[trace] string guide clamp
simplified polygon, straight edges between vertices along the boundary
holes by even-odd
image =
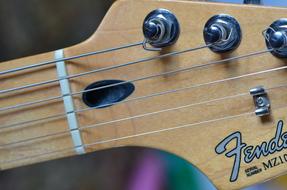
[[[267,93],[264,87],[262,86],[257,86],[257,87],[250,89],[250,93],[253,97],[253,99],[255,106],[255,114],[260,117],[265,116],[270,114],[270,110],[271,106],[270,105],[270,101],[268,97]]]

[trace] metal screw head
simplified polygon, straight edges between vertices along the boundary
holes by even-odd
[[[262,107],[266,106],[266,102],[267,103],[265,99],[263,98],[265,97],[258,97],[256,100],[256,102],[258,106]]]

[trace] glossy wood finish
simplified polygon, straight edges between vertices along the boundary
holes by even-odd
[[[281,118],[285,122],[287,110],[287,87],[269,89],[268,94],[271,101],[272,111],[271,117],[263,120],[253,114],[254,108],[253,100],[249,93],[249,89],[262,84],[267,88],[285,85],[287,77],[285,70],[257,74],[258,72],[281,67],[286,65],[285,61],[274,57],[270,53],[261,55],[229,62],[224,64],[209,66],[171,75],[135,82],[136,90],[129,99],[170,90],[189,87],[189,89],[150,98],[122,103],[111,107],[78,113],[82,135],[87,151],[92,151],[123,146],[144,146],[164,150],[175,154],[189,161],[206,174],[219,189],[236,189],[266,180],[286,172],[286,168],[283,164],[248,178],[243,170],[256,166],[261,166],[262,162],[277,156],[284,155],[284,151],[255,160],[248,165],[242,161],[238,179],[235,183],[229,181],[234,160],[215,153],[215,148],[218,143],[231,133],[240,131],[244,142],[251,145],[257,145],[274,137],[277,123]],[[100,55],[87,57],[67,62],[69,74],[74,74],[123,63],[170,52],[182,50],[204,44],[202,34],[204,24],[213,15],[223,13],[232,15],[240,22],[243,32],[243,39],[239,48],[232,53],[222,55],[213,53],[208,49],[201,50],[155,61],[147,62],[77,78],[70,80],[73,92],[80,91],[92,82],[107,79],[130,80],[141,77],[193,66],[240,55],[246,54],[265,49],[265,43],[261,33],[270,23],[286,15],[286,9],[239,5],[205,3],[199,2],[142,0],[127,0],[116,2],[106,16],[96,33],[86,41],[76,46],[65,49],[65,57],[136,42],[143,40],[141,27],[144,17],[151,11],[157,8],[166,8],[175,13],[181,25],[181,36],[175,45],[160,52],[150,52],[137,47]],[[37,157],[37,155],[49,151],[61,150],[73,146],[68,132],[65,136],[51,137],[42,141],[36,141],[26,146],[16,146],[12,149],[8,147],[3,150],[0,156],[1,160],[20,159],[16,162],[0,163],[0,167],[4,169],[51,159],[55,157],[62,157],[73,154],[73,150]],[[68,129],[64,119],[55,124],[45,123],[17,128],[7,135],[1,132],[1,144]],[[1,89],[11,88],[11,84],[18,86],[24,84],[55,77],[55,67],[49,68],[22,76],[13,76],[4,83],[1,77]],[[1,118],[1,123],[9,123],[23,118],[33,119],[41,115],[55,114],[64,111],[60,101],[55,108],[51,105],[39,108],[30,111],[22,110],[21,114],[14,112]],[[26,101],[27,96],[32,99],[46,97],[60,92],[57,84],[54,89],[50,88],[30,91],[29,95],[23,96],[16,93],[16,98],[8,96],[1,97],[0,106],[12,105],[19,102]],[[41,57],[33,57],[0,65],[0,70],[5,70],[4,65],[15,67],[45,59],[53,59],[51,53]],[[78,110],[86,107],[80,98],[74,98]],[[228,147],[228,151],[236,145],[232,144]],[[243,75],[249,75],[241,78],[231,79]],[[30,156],[29,159],[21,159],[23,156]],[[15,115],[22,118],[16,120]]]
[[[0,142],[1,142],[0,149],[1,161],[0,168],[6,168],[5,163],[12,167],[21,165],[24,163],[33,163],[30,156],[34,154],[39,154],[43,152],[52,151],[56,149],[61,145],[63,147],[69,147],[73,146],[71,140],[70,135],[55,136],[51,142],[47,138],[37,142],[33,141],[28,141],[24,143],[19,143],[12,146],[4,146],[7,144],[46,135],[63,131],[67,129],[67,124],[66,117],[63,117],[25,124],[24,122],[44,118],[62,113],[64,112],[64,109],[62,99],[59,99],[18,109],[13,109],[0,112],[0,137],[1,135]],[[58,78],[57,77],[55,65],[50,65],[39,68],[36,68],[19,72],[1,76],[0,79],[1,81],[0,86],[1,90],[13,88]],[[0,102],[1,108],[23,103],[35,101],[61,95],[58,82],[27,89],[11,92],[0,95]],[[1,63],[1,71],[54,59],[54,52],[39,55]],[[48,160],[59,156],[55,155],[46,155],[44,160]],[[22,163],[20,159],[24,157],[28,158]],[[42,160],[42,157],[35,159],[38,161]],[[5,162],[11,160],[16,160],[10,163]],[[12,124],[24,123],[16,126]]]

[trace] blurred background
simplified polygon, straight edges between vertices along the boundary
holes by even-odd
[[[204,175],[199,172],[195,167],[174,155],[155,150],[140,148],[122,148],[111,150],[98,152],[86,155],[38,164],[6,171],[0,171],[0,190],[102,190],[215,190],[215,188]],[[0,61],[8,60],[58,49],[76,44],[86,39],[94,32],[106,12],[114,0],[60,0],[0,0]],[[284,176],[274,180],[245,189],[247,190],[287,190],[287,177]],[[262,3],[267,5],[282,6],[287,6],[287,0],[263,0]],[[213,0],[219,2],[242,3],[242,0]]]

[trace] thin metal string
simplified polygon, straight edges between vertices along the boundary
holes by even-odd
[[[134,119],[148,116],[162,113],[181,109],[191,107],[208,103],[210,103],[222,100],[229,99],[245,95],[249,94],[247,93],[243,93],[237,95],[222,97],[224,98],[219,98],[211,100],[205,101],[189,104],[186,105],[173,108],[165,109],[159,111],[149,112],[151,113],[146,113],[130,117],[124,118],[119,119],[105,122],[98,123],[93,125],[82,127],[80,127],[79,130],[82,130],[96,127],[119,122]],[[36,137],[23,140],[9,143],[4,144],[0,144],[0,149],[16,145],[23,143],[27,143],[32,141],[45,139],[46,138],[55,136],[59,135],[70,134],[70,132],[78,130],[78,129],[73,129],[75,130],[66,130],[59,132],[41,136]]]
[[[52,155],[67,152],[74,151],[75,148],[88,148],[95,145],[102,144],[119,141],[124,140],[131,138],[139,137],[153,134],[165,132],[180,129],[194,127],[198,127],[198,126],[210,123],[227,120],[238,118],[245,116],[251,115],[255,116],[254,112],[247,112],[240,114],[227,116],[210,120],[203,121],[184,125],[180,125],[175,127],[167,128],[159,130],[151,131],[137,134],[133,135],[125,136],[117,138],[108,139],[108,140],[97,141],[79,146],[74,146],[61,149],[52,151],[48,151],[43,153],[30,156],[26,156],[19,158],[10,160],[0,161],[1,164],[6,164],[24,160],[37,158],[39,157]],[[273,108],[273,110],[280,109],[286,107],[287,107],[287,105],[286,105],[275,108]]]
[[[133,47],[138,46],[143,44],[143,42],[136,42],[138,43],[134,43],[121,46],[97,51],[90,52],[74,56],[58,59],[56,59],[48,61],[38,63],[12,69],[3,71],[0,71],[0,75],[3,75],[16,72],[25,70],[33,68],[45,66],[51,64],[62,61],[67,61],[84,57],[100,54],[106,53],[119,50]]]
[[[215,61],[205,64],[200,64],[185,68],[167,72],[162,73],[154,75],[147,76],[130,80],[117,83],[103,86],[86,90],[79,91],[74,93],[66,94],[59,96],[49,97],[49,98],[36,101],[28,102],[11,106],[4,107],[0,108],[0,112],[5,111],[7,111],[13,109],[17,109],[22,107],[29,106],[54,100],[60,99],[66,96],[70,96],[81,95],[82,93],[94,91],[103,89],[116,86],[139,81],[145,80],[162,76],[167,75],[176,74],[176,73],[189,71],[196,68],[205,67],[210,65],[223,63],[237,59],[248,57],[265,53],[272,51],[272,50],[268,49],[270,50],[265,50],[256,52],[254,53],[248,54],[241,56],[229,58],[223,60]]]
[[[199,65],[197,65],[190,67],[169,72],[155,75],[151,75],[154,77],[168,74],[186,71],[192,70],[191,69],[200,67],[207,66],[213,63],[214,64],[222,63],[233,60],[237,58],[238,59],[247,57],[259,54],[262,52],[269,51],[267,50],[263,51],[261,51],[254,53],[244,55],[223,60],[211,62],[207,64]],[[193,88],[205,85],[207,85],[222,82],[229,80],[233,80],[244,77],[260,74],[264,74],[264,73],[276,71],[286,69],[287,66],[283,66],[285,67],[280,67],[272,69],[257,72],[229,78],[211,82],[195,85],[186,88]],[[0,127],[0,129],[15,127],[28,124],[55,118],[56,119],[65,117],[67,113],[60,113],[62,114],[58,114],[51,116],[47,117],[33,120],[16,123],[7,125]],[[157,95],[158,93],[150,95],[125,100],[121,102],[111,104],[107,104],[108,106],[126,102],[141,99],[148,98],[148,97]],[[96,108],[84,108],[86,109],[76,110],[68,113],[77,113],[92,110]],[[102,89],[105,86],[97,88],[91,89],[89,91]],[[81,92],[76,92],[72,94],[78,94]],[[128,82],[134,82],[135,80],[132,80]],[[148,78],[146,77],[140,79],[143,79],[141,80]],[[165,94],[165,92],[161,93],[159,94]],[[110,85],[106,85],[109,87],[110,87]],[[147,77],[149,78],[152,76]],[[166,92],[169,93],[169,91]],[[183,90],[185,89],[184,87]]]
[[[66,76],[67,77],[62,77],[55,79],[45,81],[31,84],[21,86],[7,89],[1,90],[0,89],[0,94],[3,94],[20,90],[27,89],[39,86],[50,84],[55,82],[59,82],[60,80],[76,78],[100,72],[111,70],[136,64],[142,63],[150,61],[164,58],[172,56],[175,56],[189,52],[199,50],[211,46],[210,44],[208,45],[203,45],[198,47],[186,49],[186,50],[179,51],[168,53],[153,57],[140,59],[138,60],[125,63],[111,66],[97,69],[72,75]]]
[[[103,122],[87,126],[82,127],[81,126],[79,130],[81,130],[98,127],[109,124],[135,119],[148,116],[162,113],[170,111],[173,111],[185,108],[187,108],[204,104],[230,99],[242,96],[251,95],[248,93],[240,93],[240,94],[228,96],[223,97],[210,100],[203,101],[185,105],[177,107],[165,109],[148,113],[146,113],[138,115],[125,118],[118,119],[110,121]],[[74,129],[76,130],[66,130],[59,132],[41,136],[31,138],[19,141],[3,144],[0,145],[0,149],[4,148],[16,145],[23,143],[27,143],[32,141],[39,140],[46,138],[60,135],[69,134],[70,132],[78,130],[79,129]],[[286,88],[287,84],[283,84],[285,85],[281,85],[266,89],[268,91],[270,91],[274,89],[282,88]],[[185,87],[187,88],[183,88],[172,90],[174,91],[170,91],[167,93],[173,93],[178,92],[178,91],[183,89],[187,90],[189,88]],[[154,96],[159,96],[159,92],[158,95],[149,95],[149,97]],[[167,92],[162,92],[162,94],[168,92],[166,91]]]

